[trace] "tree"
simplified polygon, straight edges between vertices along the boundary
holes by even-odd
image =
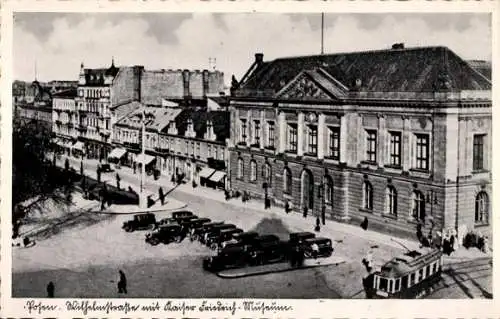
[[[20,219],[32,209],[41,204],[48,198],[53,199],[56,205],[67,206],[70,202],[72,197],[67,194],[72,192],[72,183],[68,183],[67,175],[52,165],[51,161],[47,157],[48,150],[50,149],[50,131],[41,125],[39,125],[35,122],[27,123],[23,123],[15,119],[13,122],[12,141],[13,139],[12,158],[12,219],[13,225],[17,225]],[[21,207],[19,204],[31,198],[30,203]]]

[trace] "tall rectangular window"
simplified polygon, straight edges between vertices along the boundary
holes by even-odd
[[[422,170],[428,170],[429,168],[429,135],[427,134],[416,134],[416,168]]]
[[[485,135],[474,135],[473,140],[473,170],[480,170],[484,169],[484,145]]]
[[[328,156],[335,160],[339,160],[340,158],[340,128],[338,127],[331,127],[329,128],[328,151]]]
[[[318,137],[317,126],[313,125],[309,125],[308,128],[308,153],[315,156],[317,155],[318,143]]]
[[[247,135],[247,123],[246,119],[240,119],[240,138],[239,142],[242,143],[246,143]]]
[[[212,156],[211,145],[209,145],[211,144],[207,145],[207,150],[208,148],[207,153],[207,158],[211,158]]]
[[[269,121],[268,124],[268,133],[267,135],[268,139],[267,146],[270,148],[274,148],[275,146],[275,125],[273,121]]]
[[[297,152],[297,125],[295,124],[291,124],[289,125],[288,126],[288,151],[293,152]]]
[[[256,146],[260,146],[260,121],[258,120],[254,120],[253,123],[253,142],[252,144]]]
[[[389,160],[390,160],[389,164],[392,166],[400,167],[401,165],[401,132],[389,132],[390,136],[390,153]]]
[[[377,131],[375,130],[366,130],[366,134],[367,138],[366,143],[367,141],[366,148],[366,161],[370,162],[375,163],[377,159],[376,152],[377,154]]]

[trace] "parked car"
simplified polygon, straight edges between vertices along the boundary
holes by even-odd
[[[317,257],[330,257],[333,253],[334,250],[332,246],[332,241],[328,238],[319,237],[315,238],[310,238],[305,240],[303,244],[304,250],[304,254],[306,258]],[[316,256],[314,256],[312,248],[312,245],[315,243],[318,247],[318,252]]]
[[[281,241],[278,236],[272,235],[266,235],[257,237],[251,241],[249,245],[246,246],[250,256],[250,263],[253,265],[259,265],[283,261],[288,257],[288,244]]]
[[[100,167],[100,171],[104,173],[108,172],[112,172],[113,171],[110,165],[111,164],[101,164]]]
[[[168,224],[160,227],[154,231],[150,233],[146,234],[145,241],[150,244],[154,246],[160,243],[168,244],[174,242],[180,243],[186,236],[186,233],[179,224]]]
[[[172,213],[172,217],[173,219],[177,219],[181,217],[190,216],[195,216],[195,214],[193,212],[189,211],[177,211]]]
[[[210,249],[215,250],[222,247],[224,243],[233,240],[233,235],[239,233],[243,233],[243,230],[238,228],[230,228],[228,229],[220,229],[217,234],[217,232],[215,232],[210,235],[209,241]]]
[[[314,233],[310,232],[298,232],[294,233],[291,233],[289,236],[289,242],[292,244],[299,244],[303,243],[306,239],[315,238],[316,236]]]
[[[200,242],[208,246],[210,246],[211,242],[220,235],[220,231],[226,229],[233,229],[238,228],[233,224],[227,224],[223,223],[223,224],[211,226],[209,230],[208,230],[199,238]]]
[[[239,268],[243,267],[247,265],[249,261],[249,257],[248,253],[243,246],[235,246],[233,247],[227,247],[222,249],[217,255],[205,258],[203,261],[203,268],[206,270],[215,272],[230,268]]]
[[[193,218],[195,219],[184,220],[181,222],[181,226],[182,226],[189,230],[189,231],[198,227],[206,223],[210,223],[211,221],[211,219],[207,218]]]
[[[194,215],[190,216],[185,216],[179,217],[175,219],[179,225],[184,224],[189,221],[194,220],[198,218],[198,216]]]
[[[158,227],[164,225],[174,224],[178,224],[176,219],[174,219],[170,217],[168,218],[164,218],[158,221],[157,224]]]
[[[154,214],[152,213],[141,213],[143,214],[138,214],[134,215],[132,220],[127,221],[123,223],[122,229],[123,229],[128,232],[132,232],[136,230],[145,230],[149,229],[151,230],[155,228],[156,226],[156,218]]]
[[[247,243],[256,238],[260,236],[259,235],[257,232],[244,232],[240,233],[237,233],[233,234],[233,238],[236,242]]]
[[[205,223],[196,228],[191,232],[191,237],[190,235],[191,241],[199,240],[204,236],[205,232],[207,232],[213,227],[216,225],[221,225],[225,223],[223,222],[208,222],[210,223]]]

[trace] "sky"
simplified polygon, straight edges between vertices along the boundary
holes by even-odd
[[[224,73],[226,83],[230,83],[232,74],[239,80],[254,61],[254,53],[263,52],[265,61],[288,56],[319,54],[321,47],[321,13],[299,14],[253,13],[221,14],[201,13],[192,14],[176,13],[39,13],[23,12],[14,14],[13,55],[13,78],[21,80],[32,81],[35,77],[35,64],[38,81],[77,80],[81,62],[88,68],[109,67],[113,56],[116,65],[143,65],[147,69],[209,69],[209,58],[216,58],[216,68]],[[324,53],[347,52],[390,48],[393,43],[405,43],[405,47],[440,45],[447,46],[464,59],[474,59],[491,60],[491,18],[490,14],[450,13],[428,14],[339,14],[329,13],[325,15],[324,30]]]

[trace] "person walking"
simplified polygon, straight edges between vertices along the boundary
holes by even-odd
[[[53,282],[51,280],[48,284],[46,290],[47,288],[47,297],[50,298],[54,298],[55,286]]]
[[[162,207],[164,205],[165,195],[163,191],[162,187],[159,187],[159,196]]]
[[[303,217],[306,218],[307,216],[308,210],[307,206],[304,206],[303,209]]]
[[[120,190],[120,183],[121,179],[118,173],[116,175],[116,181],[118,190]]]
[[[285,203],[285,211],[287,215],[290,211],[290,204],[288,200],[286,200]]]
[[[366,231],[368,228],[368,219],[365,215],[365,217],[363,221],[360,225],[362,229]]]
[[[119,270],[119,274],[118,289],[118,293],[122,293],[127,294],[127,280],[125,275],[123,271],[121,270]]]
[[[314,242],[311,246],[312,255],[314,259],[317,259],[319,252],[319,246]]]

